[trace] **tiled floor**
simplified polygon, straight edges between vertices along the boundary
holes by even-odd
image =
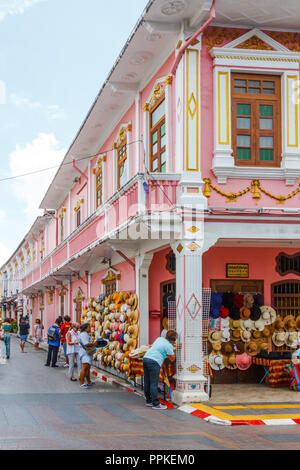
[[[209,404],[218,403],[226,404],[249,403],[293,403],[300,402],[300,393],[296,392],[290,391],[288,387],[273,388],[263,384],[214,384],[212,387],[212,395]]]

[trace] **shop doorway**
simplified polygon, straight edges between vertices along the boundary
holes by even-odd
[[[169,307],[172,306],[173,308],[173,302],[176,302],[176,279],[171,279],[160,284],[160,302],[161,316],[160,333],[164,329],[169,329],[168,321],[169,311]],[[170,325],[173,329],[175,325]]]

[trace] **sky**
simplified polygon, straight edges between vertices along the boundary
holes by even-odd
[[[35,175],[5,181],[1,180],[44,168],[59,165],[87,114],[94,100],[145,7],[149,0],[109,0],[16,0],[0,0],[0,227],[0,267],[8,260],[30,228],[36,217],[43,214],[38,207],[56,171],[52,170]]]

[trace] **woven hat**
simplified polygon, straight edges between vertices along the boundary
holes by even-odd
[[[273,324],[275,330],[278,331],[284,331],[284,322],[281,316],[277,316],[276,321],[275,319],[274,326]]]
[[[298,315],[295,320],[296,324],[296,330],[299,331],[300,331],[300,315]]]
[[[228,317],[226,318],[220,318],[220,325],[221,329],[225,329],[229,328],[230,322],[230,318]]]
[[[261,310],[259,306],[255,304],[251,307],[250,311],[251,311],[250,317],[253,321],[257,321],[261,316]]]
[[[240,309],[244,305],[243,301],[244,297],[242,294],[236,294],[235,296],[234,294],[233,305],[236,307]]]
[[[287,333],[283,331],[279,331],[281,332],[274,332],[274,334],[272,336],[272,340],[275,346],[280,347],[284,345],[286,339]]]
[[[236,354],[242,354],[245,350],[245,346],[244,342],[240,341],[235,341],[232,343],[233,347],[233,352]]]
[[[264,304],[264,296],[260,294],[256,294],[255,296],[254,294],[254,303],[259,306],[263,306]]]
[[[291,331],[295,331],[296,327],[296,324],[295,319],[293,315],[289,315],[285,317],[283,321],[284,321],[284,326],[285,330],[290,332]]]
[[[242,320],[246,320],[250,318],[251,312],[249,308],[244,306],[240,309],[240,316]]]
[[[227,369],[233,370],[237,369],[236,359],[236,355],[235,354],[231,354],[227,356],[223,356],[223,360],[224,364]]]
[[[222,336],[222,332],[220,331],[214,330],[210,330],[208,333],[208,341],[210,341],[213,345],[213,343],[217,343],[221,341]]]
[[[262,337],[267,339],[271,337],[272,331],[270,327],[271,326],[265,326],[262,332]]]
[[[221,349],[223,355],[229,355],[233,353],[233,344],[230,342],[226,342],[228,343],[223,343]]]
[[[162,321],[162,325],[164,329],[168,330],[168,317],[164,317]]]
[[[260,339],[260,349],[263,350],[267,351],[269,350],[269,346],[267,341],[262,339],[261,341]]]
[[[241,370],[245,370],[249,369],[252,363],[252,357],[248,355],[248,354],[244,352],[243,354],[239,355],[236,356],[236,360],[237,368]]]
[[[219,309],[219,314],[220,318],[227,318],[229,315],[229,309],[223,306]]]
[[[222,298],[222,302],[224,307],[228,309],[230,309],[233,305],[234,298],[234,294],[232,293],[223,293]]]
[[[254,339],[256,340],[262,338],[262,331],[260,330],[254,330],[252,333],[253,340]]]
[[[229,328],[225,328],[221,330],[222,336],[221,340],[222,342],[226,342],[230,341],[230,330]]]
[[[224,369],[225,365],[224,366],[223,358],[222,354],[212,354],[214,353],[210,354],[208,360],[210,365],[212,369],[217,370],[219,370]]]
[[[262,318],[267,325],[273,324],[275,322],[276,318],[276,311],[270,306],[261,306],[260,308],[262,316]]]
[[[246,330],[247,331],[243,331],[242,329],[241,334],[241,340],[245,343],[249,341],[250,341],[251,337],[251,332]]]
[[[229,311],[229,315],[231,319],[236,320],[240,319],[240,309],[241,307],[232,306]]]
[[[212,346],[212,353],[218,353],[220,352],[222,347],[222,343],[220,342],[215,342],[217,343],[213,343]]]
[[[245,344],[245,351],[248,355],[252,356],[256,356],[260,351],[260,346],[258,342],[253,340],[252,340]]]
[[[235,330],[231,330],[230,335],[232,341],[239,341],[241,338],[241,330],[237,329],[233,329]]]
[[[231,319],[230,322],[230,324],[229,325],[231,330],[239,330],[240,328],[240,320],[235,320]]]
[[[289,332],[286,337],[285,343],[289,348],[296,349],[298,346],[298,336],[297,332],[293,331],[295,332]]]
[[[254,322],[250,319],[246,319],[248,320],[241,320],[240,322],[240,326],[243,331],[249,331],[253,330],[253,328]]]
[[[265,326],[265,323],[260,319],[256,321],[253,324],[253,330],[258,331],[263,331]]]
[[[248,293],[244,295],[243,304],[245,308],[251,309],[253,307],[254,303],[254,298],[252,294]]]

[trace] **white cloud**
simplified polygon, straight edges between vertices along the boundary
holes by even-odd
[[[4,243],[0,241],[0,266],[3,266],[7,261],[11,255],[11,252]]]
[[[22,14],[26,11],[25,10],[35,5],[36,4],[46,1],[47,0],[0,0],[0,21],[2,20],[8,15],[14,16],[15,15]]]
[[[24,212],[27,218],[28,223],[32,223],[36,216],[41,215],[41,211],[38,208],[67,150],[59,147],[59,143],[54,134],[40,133],[37,138],[24,146],[17,145],[15,151],[10,154],[10,167],[12,176],[16,176],[55,166],[56,168],[27,176],[15,179],[12,183],[13,190],[17,198],[23,201],[24,205]]]
[[[57,104],[45,105],[42,104],[38,101],[32,101],[25,97],[19,95],[15,93],[11,93],[10,96],[11,101],[14,106],[20,109],[29,110],[41,110],[49,119],[56,120],[60,120],[65,119],[66,116],[64,111]]]

